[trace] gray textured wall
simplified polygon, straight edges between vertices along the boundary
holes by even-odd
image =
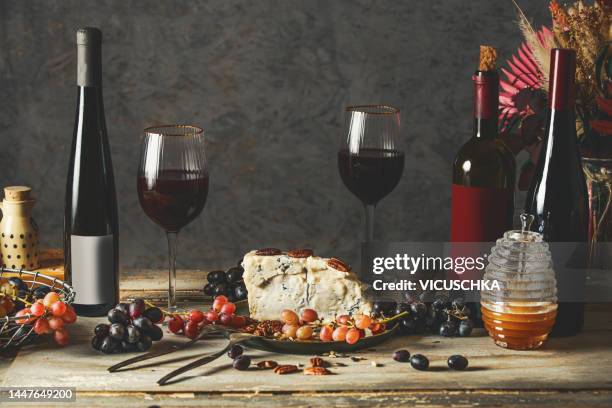
[[[341,185],[334,156],[344,105],[384,102],[402,109],[402,135],[407,150],[404,176],[397,189],[377,207],[377,237],[392,240],[444,240],[448,234],[451,163],[455,152],[471,133],[471,75],[477,62],[479,43],[498,45],[501,57],[508,57],[521,41],[511,0],[383,1],[125,1],[57,1],[0,0],[0,185],[31,184],[39,200],[35,213],[46,246],[61,246],[65,178],[75,112],[75,30],[82,25],[98,25],[104,33],[103,68],[106,114],[114,165],[120,212],[121,265],[165,267],[166,247],[162,231],[145,217],[139,206],[134,183],[142,128],[158,123],[187,122],[205,127],[212,188],[203,215],[182,231],[179,267],[228,266],[250,248],[268,246],[286,248],[310,246],[320,253],[356,260],[363,227],[361,204]],[[537,23],[546,22],[547,2],[521,0],[522,7]]]

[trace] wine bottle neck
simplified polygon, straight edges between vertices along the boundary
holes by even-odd
[[[95,87],[100,88],[102,84],[101,73],[101,33],[96,29],[90,28],[80,29],[77,35],[77,85],[81,87]]]
[[[574,110],[574,91],[575,83],[576,61],[575,51],[570,49],[553,49],[551,52],[551,64],[549,76],[549,108],[560,111],[565,110]]]
[[[495,138],[497,136],[498,118],[499,77],[497,71],[478,71],[473,75],[474,87],[474,137],[485,139]]]

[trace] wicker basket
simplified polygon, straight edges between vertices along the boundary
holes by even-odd
[[[38,287],[45,286],[58,293],[64,302],[68,304],[72,304],[75,296],[75,292],[71,286],[61,280],[41,273],[18,269],[14,269],[2,267],[0,270],[0,282],[5,283],[10,277],[18,277],[27,285],[29,294]],[[36,335],[33,331],[33,324],[18,324],[15,320],[27,317],[35,317],[32,315],[24,315],[18,318],[10,315],[0,319],[0,349],[4,349],[18,346],[34,338]]]

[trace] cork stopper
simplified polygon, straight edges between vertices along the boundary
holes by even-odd
[[[484,45],[480,45],[480,54],[478,70],[481,71],[495,71],[496,69],[497,50],[493,47]]]
[[[28,201],[32,201],[31,192],[31,188],[26,186],[10,186],[4,188],[5,198],[6,201],[15,202]]]

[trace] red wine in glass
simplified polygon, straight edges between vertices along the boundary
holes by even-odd
[[[404,153],[400,151],[392,149],[367,149],[362,149],[356,154],[352,154],[347,150],[342,150],[338,152],[338,164],[339,170],[342,180],[347,188],[366,205],[375,205],[383,198],[393,191],[399,182],[403,173],[404,163]]]
[[[340,138],[339,148],[337,153],[339,173],[345,185],[364,205],[366,217],[365,230],[365,241],[370,242],[374,240],[374,213],[375,207],[379,201],[393,191],[398,184],[403,172],[405,157],[404,153],[400,147],[400,116],[399,109],[386,105],[358,105],[345,108],[345,120],[344,131]]]
[[[162,170],[156,177],[150,180],[143,176],[138,177],[137,188],[141,206],[148,217],[167,231],[177,232],[198,216],[204,208],[208,193],[209,180],[207,174],[195,173],[182,170]]]

